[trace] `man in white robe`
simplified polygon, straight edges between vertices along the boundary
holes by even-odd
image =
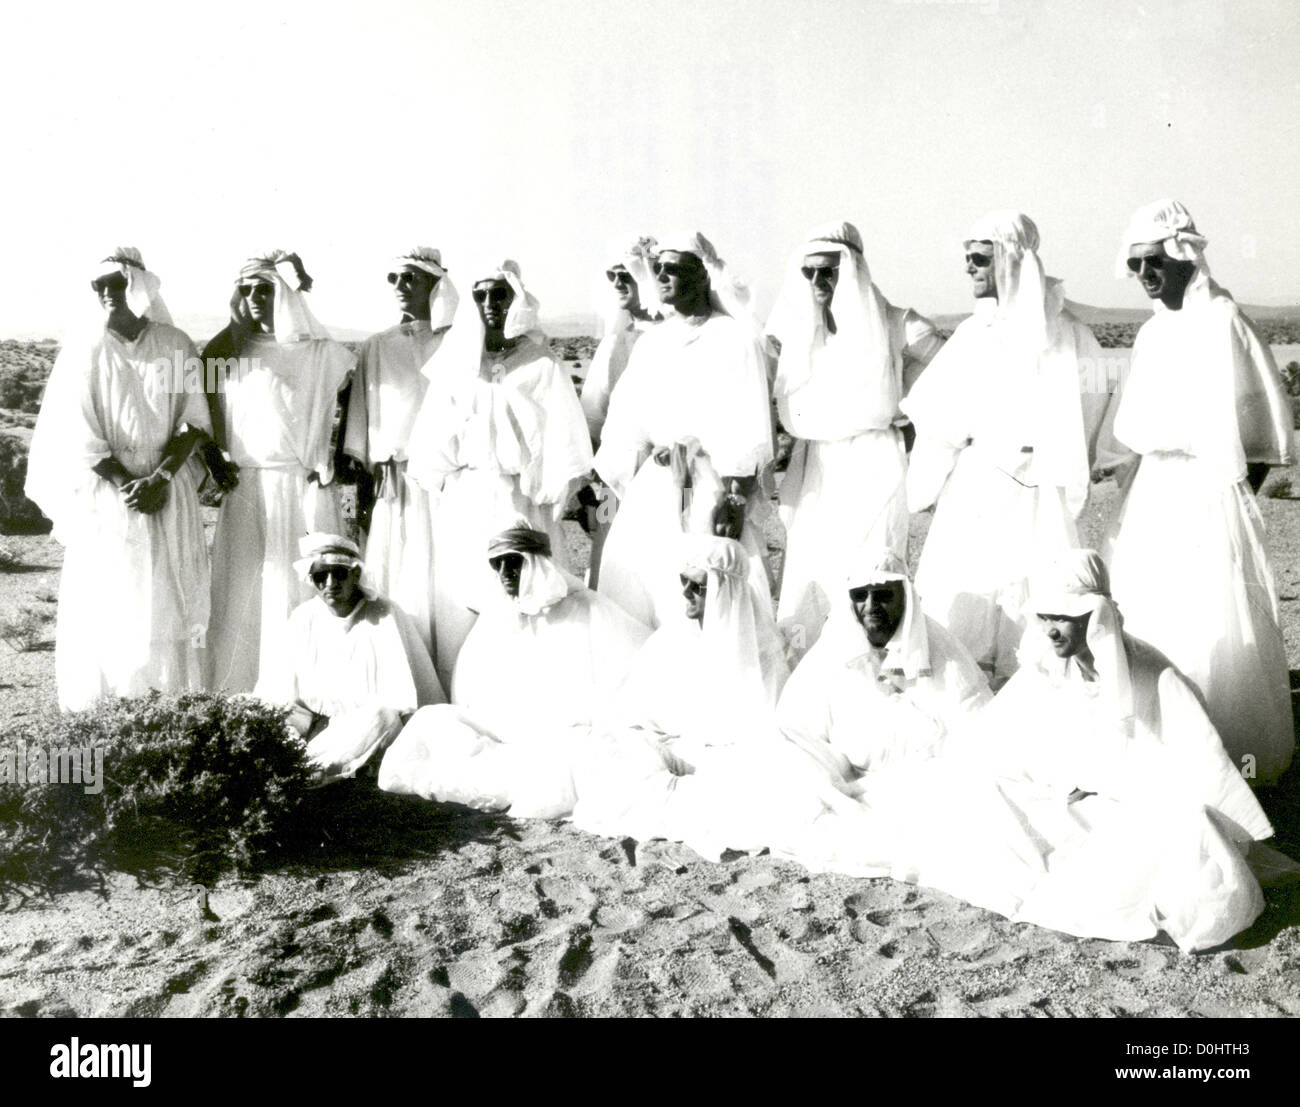
[[[678,618],[678,552],[681,533],[720,534],[738,538],[749,553],[754,584],[771,595],[760,517],[768,508],[762,478],[771,471],[773,441],[766,368],[760,337],[746,306],[747,292],[736,283],[710,243],[699,234],[676,234],[660,242],[654,269],[665,318],[637,342],[609,409],[595,463],[600,478],[613,490],[620,503],[602,557],[599,589],[639,619],[656,626]]]
[[[900,402],[943,343],[931,322],[914,311],[890,305],[870,278],[859,230],[847,222],[816,227],[792,256],[783,287],[766,325],[781,347],[773,390],[782,426],[797,439],[780,489],[781,517],[788,533],[777,617],[799,654],[813,645],[831,610],[844,551],[874,543],[905,552],[909,533],[906,485],[907,459]]]
[[[338,393],[354,368],[356,356],[331,338],[312,313],[303,295],[312,285],[296,255],[277,251],[251,260],[242,268],[231,303],[232,323],[206,346],[204,357],[228,359],[209,396],[215,439],[238,472],[238,482],[223,498],[212,549],[212,628],[209,638],[210,687],[214,690],[251,691],[257,682],[261,659],[283,651],[290,612],[310,596],[310,588],[294,569],[298,539],[307,532],[339,533],[344,529],[333,474],[331,432]]]
[[[549,535],[520,519],[488,543],[488,563],[499,578],[497,600],[485,608],[460,653],[452,686],[452,705],[419,711],[386,754],[378,779],[382,789],[489,810],[506,810],[516,817],[557,817],[568,813],[574,804],[573,767],[584,754],[592,721],[608,710],[632,660],[650,632],[607,599],[586,588],[554,563]]]
[[[395,738],[408,718],[420,707],[447,702],[428,653],[410,620],[402,611],[377,594],[372,583],[365,579],[358,546],[340,535],[310,533],[299,542],[302,558],[296,566],[316,589],[317,596],[296,608],[290,617],[284,653],[265,659],[255,694],[261,699],[290,706],[289,724],[307,743],[306,753],[322,784],[351,776]]]
[[[1115,424],[1115,437],[1142,458],[1108,539],[1113,583],[1131,630],[1167,654],[1204,697],[1210,716],[1234,763],[1258,783],[1274,783],[1293,759],[1294,735],[1287,661],[1262,519],[1253,495],[1269,465],[1289,465],[1295,460],[1291,408],[1271,352],[1233,298],[1212,280],[1203,252],[1206,243],[1183,204],[1166,199],[1139,209],[1123,238],[1123,261],[1151,299],[1155,312],[1138,333]]]
[[[901,558],[891,552],[859,559],[820,639],[794,670],[778,705],[777,719],[784,734],[823,763],[846,794],[854,794],[854,783],[867,773],[903,762],[941,756],[954,732],[959,731],[992,699],[982,674],[959,641],[922,611]]]
[[[1015,651],[1026,623],[1022,608],[1027,570],[1034,559],[1077,545],[1076,520],[1087,499],[1092,468],[1112,462],[1104,427],[1110,396],[1098,372],[1101,350],[1091,331],[1067,309],[1060,281],[1046,277],[1038,255],[1039,233],[1031,219],[1017,212],[997,211],[978,221],[966,242],[966,262],[976,300],[974,314],[962,323],[900,406],[916,423],[917,441],[910,460],[907,482],[909,506],[914,511],[935,508],[914,581],[928,613],[962,641],[996,688],[1016,669]]]
[[[196,464],[187,462],[195,445],[207,441],[210,426],[196,349],[188,336],[174,327],[158,293],[159,279],[145,269],[138,249],[122,246],[94,269],[92,285],[106,317],[88,334],[65,342],[50,376],[31,442],[25,492],[53,520],[55,537],[65,545],[56,634],[55,671],[60,708],[81,709],[102,694],[135,695],[153,689],[176,693],[202,687],[201,650],[209,616],[209,580],[205,541],[197,496]]]
[[[401,313],[401,322],[367,339],[361,349],[348,400],[342,449],[362,466],[369,478],[358,483],[358,496],[373,501],[365,548],[366,567],[380,592],[410,617],[428,651],[433,652],[432,527],[428,493],[406,479],[411,431],[429,384],[422,371],[445,339],[459,299],[435,248],[418,246],[395,259],[388,275]]]
[[[510,260],[473,269],[473,295],[463,301],[451,331],[424,372],[431,382],[410,436],[408,476],[431,495],[433,512],[435,660],[441,681],[449,685],[458,654],[479,612],[497,591],[481,553],[502,520],[518,515],[549,535],[558,560],[565,562],[562,522],[567,505],[591,472],[592,457],[586,421],[571,379],[549,348],[537,324],[538,301],[525,289],[517,262]]]
[[[1040,625],[1025,636],[1024,663],[979,720],[982,739],[968,747],[975,771],[998,775],[1002,793],[1019,815],[1037,854],[1018,893],[1022,902],[1011,917],[1084,936],[1141,941],[1164,929],[1185,952],[1218,945],[1253,922],[1263,908],[1262,894],[1245,856],[1251,844],[1274,833],[1247,783],[1231,761],[1193,689],[1175,667],[1153,647],[1125,632],[1101,556],[1090,550],[1066,551],[1032,576],[1029,603]]]

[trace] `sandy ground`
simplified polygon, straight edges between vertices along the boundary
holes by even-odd
[[[809,874],[763,854],[709,863],[678,845],[595,838],[561,823],[509,821],[379,792],[358,780],[317,793],[323,811],[320,841],[303,844],[305,862],[248,880],[225,877],[200,897],[174,880],[109,873],[49,898],[10,895],[0,906],[0,1011],[20,1015],[440,1015],[462,1017],[531,1015],[1280,1016],[1300,1014],[1300,888],[1271,889],[1259,922],[1223,949],[1189,957],[1168,944],[1080,940],[1002,918],[929,889],[894,882]],[[0,735],[52,706],[54,656],[47,648],[20,653],[0,642]],[[1291,666],[1300,658],[1300,503],[1261,496],[1277,570]],[[23,538],[24,570],[0,575],[0,613],[24,602],[52,607],[61,553],[50,538]],[[1300,859],[1300,772],[1260,795],[1279,832],[1276,844]],[[1094,540],[1114,507],[1114,486],[1102,485],[1084,520],[1085,536]],[[927,523],[920,516],[913,527],[914,555]]]

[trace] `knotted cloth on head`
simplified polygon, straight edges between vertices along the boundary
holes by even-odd
[[[823,224],[809,232],[806,241],[790,255],[785,281],[765,327],[782,345],[773,392],[780,401],[811,382],[814,376],[813,355],[816,346],[829,340],[824,314],[813,301],[811,283],[801,275],[805,256],[813,254],[834,254],[840,257],[838,276],[830,309],[837,330],[832,346],[817,364],[816,395],[805,396],[798,405],[789,405],[789,414],[797,425],[800,415],[817,416],[808,406],[826,405],[840,411],[850,405],[862,430],[887,428],[896,417],[901,387],[895,373],[889,335],[888,304],[871,279],[859,230],[849,222]],[[786,428],[798,436],[798,425]]]
[[[1036,567],[1029,577],[1026,610],[1039,615],[1090,616],[1086,632],[1086,641],[1106,696],[1117,719],[1129,719],[1134,713],[1133,691],[1122,631],[1122,617],[1110,594],[1109,574],[1103,558],[1093,549],[1072,549],[1063,551]],[[1031,628],[1035,640],[1022,647],[1022,662],[1035,664],[1044,669],[1059,665],[1045,637]]]
[[[703,263],[709,278],[709,301],[713,310],[727,315],[756,331],[758,327],[751,314],[749,288],[719,256],[712,243],[699,232],[677,231],[658,242],[658,253],[671,252],[692,254]]]
[[[508,527],[489,539],[487,555],[489,560],[513,553],[519,555],[523,560],[518,595],[512,599],[519,614],[526,616],[536,616],[564,598],[577,583],[559,569],[553,561],[551,540],[547,533],[534,529],[521,515]]]
[[[249,259],[241,269],[230,305],[232,319],[240,330],[247,331],[251,323],[246,300],[241,292],[240,285],[253,279],[271,283],[275,289],[274,312],[274,336],[277,342],[284,343],[312,339],[329,339],[329,332],[315,318],[303,295],[311,289],[313,283],[297,253],[276,249]]]
[[[1166,254],[1175,259],[1195,263],[1197,271],[1188,287],[1188,291],[1203,289],[1211,276],[1203,252],[1209,240],[1198,232],[1190,212],[1181,202],[1173,199],[1162,199],[1141,207],[1134,212],[1122,238],[1120,253],[1117,262],[1117,276],[1130,277],[1135,275],[1127,267],[1129,251],[1135,245],[1151,243],[1163,243]]]
[[[396,271],[405,266],[411,266],[428,273],[436,279],[429,298],[430,326],[435,330],[451,326],[459,301],[458,291],[446,275],[447,271],[441,262],[441,254],[438,249],[425,246],[414,246],[408,251],[395,257],[392,263]]]
[[[871,647],[848,592],[859,587],[898,582],[902,585],[905,606],[902,620],[884,648],[885,654],[880,667],[882,671],[899,672],[909,680],[931,675],[928,635],[920,604],[902,556],[878,543],[868,543],[852,557],[845,575],[846,593],[832,616],[839,625],[837,640],[844,641],[846,665],[867,655]]]
[[[145,268],[140,251],[136,248],[119,246],[101,260],[92,273],[91,281],[120,273],[127,278],[126,304],[133,314],[157,323],[172,324],[172,318],[159,293],[161,279]]]
[[[373,598],[378,594],[377,589],[365,568],[358,545],[344,536],[325,532],[310,532],[299,539],[299,559],[294,562],[294,568],[306,582],[311,583],[311,575],[317,566],[355,568],[362,569],[358,585],[366,595]]]
[[[653,317],[662,309],[658,299],[657,283],[651,268],[659,247],[655,237],[628,233],[618,236],[607,244],[603,255],[608,269],[619,265],[627,270],[636,284],[641,308]],[[626,327],[631,321],[628,313],[616,303],[610,283],[602,278],[598,301],[606,334]]]

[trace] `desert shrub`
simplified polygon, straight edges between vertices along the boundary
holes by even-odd
[[[21,567],[24,562],[22,551],[16,542],[6,538],[0,537],[0,572],[11,572]]]
[[[1282,379],[1287,392],[1291,397],[1300,397],[1300,362],[1290,361],[1282,370]]]
[[[103,749],[102,793],[89,794],[76,783],[0,783],[0,883],[47,886],[70,871],[114,867],[139,872],[167,866],[194,880],[209,880],[230,869],[247,873],[276,852],[294,817],[309,780],[303,744],[291,736],[284,724],[285,711],[254,700],[198,693],[172,697],[154,693],[138,698],[106,698],[85,711],[67,714],[20,733],[0,755],[7,756],[22,742],[28,748]]]
[[[11,532],[43,532],[49,529],[50,525],[37,506],[24,495],[24,484],[26,479],[28,446],[26,441],[21,435],[0,432],[0,529]]]
[[[1264,489],[1265,496],[1276,499],[1288,499],[1292,498],[1293,492],[1293,481],[1289,478],[1283,478],[1273,481],[1269,486]]]
[[[24,652],[34,649],[46,639],[47,628],[54,618],[54,614],[49,609],[30,604],[22,604],[17,608],[0,615],[0,638],[17,651]]]
[[[24,366],[0,365],[0,408],[33,413],[38,412],[45,381],[44,374],[29,367]]]

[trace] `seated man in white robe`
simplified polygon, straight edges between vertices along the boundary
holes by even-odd
[[[1001,790],[1023,820],[1041,858],[1041,872],[1019,891],[1022,903],[1012,917],[1084,936],[1137,941],[1164,931],[1186,952],[1218,945],[1252,923],[1264,906],[1259,884],[1244,857],[1252,844],[1274,833],[1250,788],[1230,760],[1202,705],[1186,679],[1156,649],[1123,632],[1121,616],[1110,596],[1107,569],[1094,550],[1071,550],[1031,578],[1029,601],[1039,624],[1022,650],[1022,666],[981,717],[981,740],[969,748],[979,770],[1001,776]]]
[[[610,601],[586,588],[554,563],[549,536],[522,519],[490,540],[487,560],[500,581],[498,600],[482,612],[458,657],[452,688],[452,705],[419,711],[385,756],[378,779],[381,789],[488,810],[506,810],[516,817],[557,817],[569,813],[573,804],[572,763],[581,755],[593,718],[606,711],[632,660],[651,632]]]
[[[997,689],[1016,668],[1016,649],[1027,622],[1022,608],[1029,566],[1037,559],[1077,545],[1076,519],[1087,501],[1092,467],[1104,468],[1123,455],[1109,447],[1104,423],[1110,407],[1109,381],[1097,373],[1102,352],[1091,331],[1066,308],[1062,282],[1046,276],[1038,254],[1039,232],[1033,221],[1021,213],[998,211],[976,222],[966,242],[966,266],[975,300],[973,316],[962,322],[900,405],[916,424],[917,440],[909,462],[907,485],[910,510],[935,509],[914,582],[929,615],[960,639]]]
[[[365,477],[358,481],[358,518],[366,532],[365,557],[367,570],[380,591],[410,617],[427,649],[433,653],[432,575],[433,569],[432,526],[428,493],[407,479],[408,454],[412,429],[430,381],[422,371],[445,339],[460,297],[442,265],[439,250],[418,245],[395,259],[388,275],[401,315],[401,322],[369,338],[361,347],[357,368],[348,391],[343,450],[363,467]]]
[[[619,505],[602,554],[599,589],[635,617],[654,626],[679,620],[678,557],[681,533],[736,537],[746,547],[755,586],[770,595],[771,586],[761,522],[769,507],[764,485],[773,459],[773,431],[766,366],[758,328],[748,311],[747,296],[706,238],[698,234],[675,234],[661,241],[653,268],[666,318],[639,338],[611,401],[594,467],[615,494]]]
[[[351,776],[398,735],[405,721],[421,706],[446,702],[430,658],[410,620],[388,601],[378,596],[363,578],[358,546],[342,536],[316,533],[305,536],[300,542],[301,560],[295,565],[318,591],[316,597],[298,606],[290,616],[285,651],[265,659],[255,694],[261,699],[290,706],[289,726],[307,742],[307,755],[322,784]]]
[[[923,612],[899,556],[883,551],[865,556],[848,578],[849,588],[832,611],[823,634],[790,676],[778,706],[778,722],[787,737],[822,762],[847,794],[855,794],[854,784],[866,773],[909,760],[922,760],[942,754],[949,738],[992,698],[982,675],[961,642]]]
[[[906,418],[898,405],[943,343],[933,324],[915,311],[890,305],[872,280],[858,229],[848,222],[815,228],[790,259],[786,280],[766,325],[769,334],[781,344],[774,391],[782,426],[797,439],[780,489],[781,517],[788,533],[777,619],[800,653],[816,643],[838,589],[843,553],[872,543],[905,553],[908,536]]]

